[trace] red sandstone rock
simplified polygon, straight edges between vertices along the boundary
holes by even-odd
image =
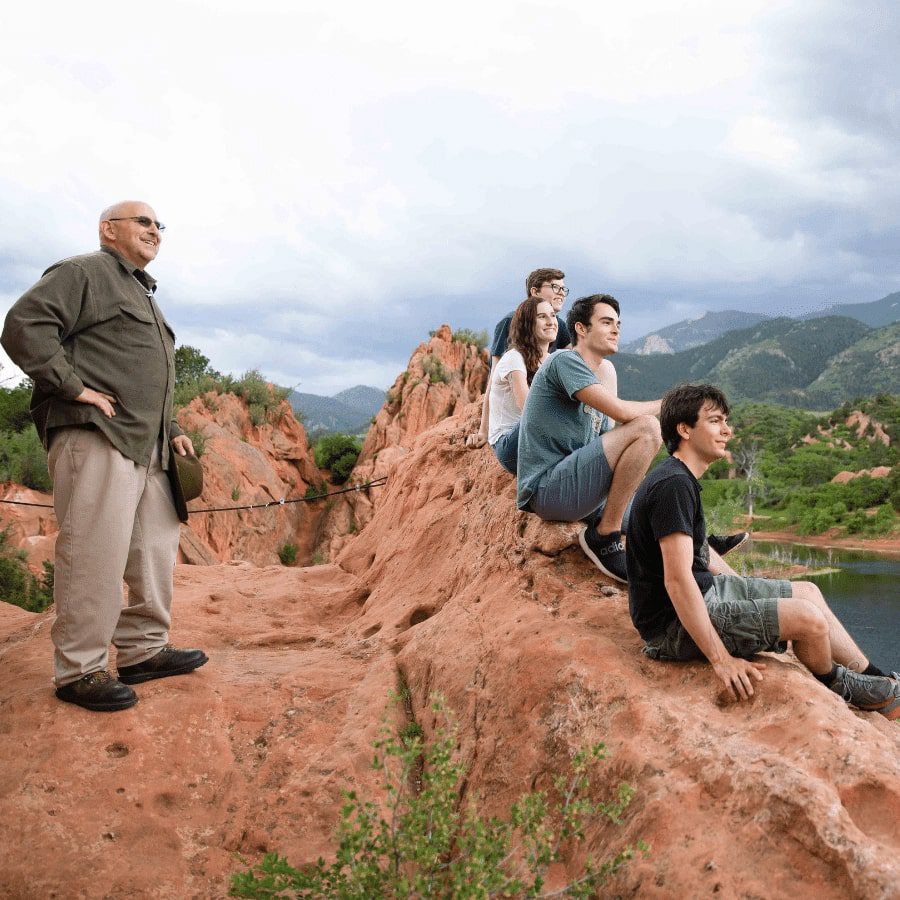
[[[294,417],[286,401],[260,425],[254,425],[247,404],[236,396],[209,394],[195,399],[177,415],[179,423],[185,430],[202,434],[205,444],[201,460],[204,472],[204,495],[188,504],[190,510],[277,502],[283,499],[302,498],[309,486],[319,487],[324,478],[315,466],[303,426]],[[271,507],[265,510],[192,514],[187,527],[209,550],[211,557],[223,562],[245,560],[260,565],[277,564],[279,548],[288,543],[298,546],[298,560],[306,563],[310,560],[323,505],[322,501],[315,503],[304,502]],[[183,538],[180,557],[183,561],[202,562],[195,541]]]
[[[873,478],[883,478],[888,477],[891,473],[891,468],[886,466],[878,466],[871,469],[864,469],[857,472],[843,471],[836,474],[831,480],[832,483],[846,483],[856,478],[863,476],[867,476]]]
[[[287,402],[269,414],[267,421],[254,426],[247,404],[233,394],[219,395],[211,393],[197,398],[178,413],[178,420],[184,429],[201,434],[206,444],[201,459],[204,472],[204,495],[188,504],[189,510],[269,503],[303,497],[309,485],[320,487],[325,477],[316,469],[303,427],[294,417]],[[278,550],[287,543],[297,546],[299,563],[310,562],[325,502],[276,505],[265,510],[192,514],[187,526],[183,526],[178,561],[201,565],[240,560],[266,565],[278,563]],[[10,526],[9,545],[26,551],[30,568],[39,575],[43,559],[52,560],[58,527],[52,510],[0,504],[0,527]],[[9,484],[3,498],[50,504],[53,497]]]
[[[406,371],[397,378],[367,435],[350,482],[364,483],[389,475],[407,453],[413,441],[426,430],[483,395],[489,372],[488,352],[468,343],[453,340],[451,327],[445,323],[437,329],[432,337],[418,346],[412,354]],[[361,528],[369,523],[384,488],[374,488],[367,492],[344,495],[329,511],[322,526],[319,546],[325,559],[333,559]]]
[[[771,658],[753,703],[717,706],[718,684],[707,664],[666,665],[644,658],[627,614],[627,595],[600,578],[574,541],[575,527],[549,524],[515,510],[513,479],[499,468],[489,449],[466,451],[462,438],[476,425],[480,406],[474,403],[420,435],[397,462],[368,524],[341,552],[336,564],[302,569],[242,565],[177,568],[173,642],[206,647],[211,662],[191,675],[139,685],[140,704],[126,712],[96,715],[54,700],[49,679],[49,617],[0,606],[0,799],[2,803],[0,896],[222,898],[239,860],[277,849],[297,865],[331,854],[343,786],[372,797],[371,742],[378,732],[388,690],[402,677],[410,688],[412,713],[430,736],[434,726],[427,698],[440,691],[459,722],[461,755],[469,767],[465,796],[488,814],[501,814],[523,790],[549,787],[574,748],[604,740],[611,754],[594,785],[599,798],[625,780],[637,789],[621,829],[597,823],[587,828],[587,849],[597,857],[642,837],[653,847],[649,858],[634,861],[608,886],[608,896],[693,897],[891,898],[900,883],[900,728],[877,715],[854,712],[789,658]],[[576,871],[571,860],[557,874]]]

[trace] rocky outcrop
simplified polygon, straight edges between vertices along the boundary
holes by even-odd
[[[49,678],[49,616],[0,609],[0,734],[3,865],[0,869],[0,894],[18,897],[223,897],[230,873],[265,850],[280,850],[296,865],[332,855],[343,786],[376,797],[370,745],[383,721],[414,716],[428,738],[434,728],[428,697],[441,692],[459,724],[459,753],[468,766],[464,795],[487,814],[500,814],[523,790],[550,788],[574,748],[604,740],[611,756],[591,789],[600,798],[626,780],[637,792],[620,828],[593,822],[586,831],[587,850],[598,856],[623,843],[646,839],[652,851],[615,876],[607,895],[658,898],[703,896],[888,899],[900,883],[900,727],[876,715],[854,712],[789,657],[772,658],[752,703],[724,705],[707,664],[663,665],[644,658],[628,616],[626,594],[597,575],[576,544],[574,527],[549,524],[515,510],[513,479],[499,468],[489,449],[466,451],[462,439],[477,423],[480,405],[473,403],[409,441],[366,525],[329,565],[300,569],[233,565],[177,568],[174,642],[205,647],[212,660],[196,674],[139,685],[140,704],[120,714],[93,714],[53,700]],[[387,694],[401,679],[409,688],[409,706],[383,713]],[[577,858],[553,870],[551,887],[576,870]]]
[[[325,480],[316,468],[302,424],[295,419],[288,403],[284,400],[256,424],[247,403],[232,394],[209,394],[196,398],[178,414],[179,424],[188,432],[201,435],[204,444],[201,459],[204,472],[204,495],[189,504],[189,510],[263,504],[304,497],[310,486],[317,490]],[[297,547],[297,561],[310,562],[325,501],[278,504],[263,510],[244,510],[236,512],[191,513],[187,527],[193,535],[183,535],[180,551],[183,562],[202,563],[242,560],[265,566],[279,562],[278,550],[288,543]]]
[[[408,452],[414,440],[426,430],[483,395],[490,369],[487,351],[467,342],[454,340],[450,326],[445,324],[436,330],[431,338],[416,348],[405,371],[398,376],[388,393],[386,401],[369,430],[351,477],[351,483],[363,484],[389,475]],[[366,491],[344,495],[328,512],[321,530],[320,549],[324,558],[333,559],[356,533],[370,521],[383,489],[373,488]]]
[[[178,561],[202,566],[242,559],[262,566],[279,562],[278,551],[288,543],[297,547],[296,559],[301,565],[311,561],[326,500],[278,505],[280,500],[302,498],[310,487],[319,490],[324,484],[324,475],[317,470],[304,430],[285,401],[273,407],[255,424],[248,404],[233,394],[208,394],[196,398],[177,414],[181,427],[202,440],[201,462],[204,472],[204,494],[187,505],[192,512],[187,525],[182,527]],[[4,504],[0,508],[0,527],[9,526],[8,545],[25,552],[31,570],[40,575],[42,560],[52,560],[58,528],[52,509]],[[53,497],[8,484],[2,498],[51,505]],[[273,503],[268,509],[231,512],[201,513],[196,510]]]
[[[843,471],[835,475],[831,480],[832,483],[846,483],[857,478],[865,476],[873,478],[884,478],[890,476],[892,469],[887,466],[878,466],[871,469],[864,469],[856,472],[850,471]]]

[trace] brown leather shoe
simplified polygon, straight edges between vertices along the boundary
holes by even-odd
[[[72,703],[92,711],[117,711],[131,707],[139,701],[134,691],[120,681],[115,679],[105,669],[85,675],[79,679],[56,689],[56,696],[61,700]]]
[[[154,679],[184,674],[188,673],[208,662],[208,658],[202,650],[196,649],[188,649],[180,650],[167,645],[151,658],[139,664],[118,668],[118,679],[125,684],[135,684]]]

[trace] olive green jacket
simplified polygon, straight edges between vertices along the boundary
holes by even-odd
[[[14,304],[7,315],[0,342],[9,356],[34,382],[30,411],[45,449],[52,429],[72,425],[97,427],[122,454],[141,465],[148,466],[155,442],[162,436],[163,469],[169,466],[169,439],[183,432],[173,420],[174,360],[174,333],[151,295],[157,282],[110,248],[64,260],[48,268],[41,279]],[[113,396],[116,415],[109,419],[95,406],[74,401],[85,387]]]

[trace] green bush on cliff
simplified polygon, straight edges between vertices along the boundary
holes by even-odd
[[[321,859],[300,871],[276,853],[268,854],[258,866],[232,876],[231,896],[250,898],[296,897],[301,898],[498,897],[593,897],[604,881],[638,851],[649,850],[641,841],[636,848],[626,847],[600,864],[588,859],[580,876],[562,888],[545,892],[548,866],[562,859],[562,851],[584,840],[587,821],[601,817],[617,825],[634,794],[631,787],[622,783],[615,798],[606,804],[589,798],[591,768],[606,756],[602,744],[574,754],[571,776],[556,778],[552,792],[539,791],[525,794],[513,804],[505,820],[480,818],[473,805],[460,809],[459,787],[465,776],[465,767],[453,756],[458,736],[439,697],[434,699],[432,709],[444,723],[426,748],[420,727],[406,727],[375,742],[373,768],[383,777],[384,801],[378,803],[346,790],[337,831],[338,849],[333,864]]]
[[[313,452],[315,463],[320,468],[326,468],[331,470],[331,479],[333,484],[343,484],[349,477],[361,450],[361,445],[358,439],[352,436],[338,433],[321,437],[314,445]]]

